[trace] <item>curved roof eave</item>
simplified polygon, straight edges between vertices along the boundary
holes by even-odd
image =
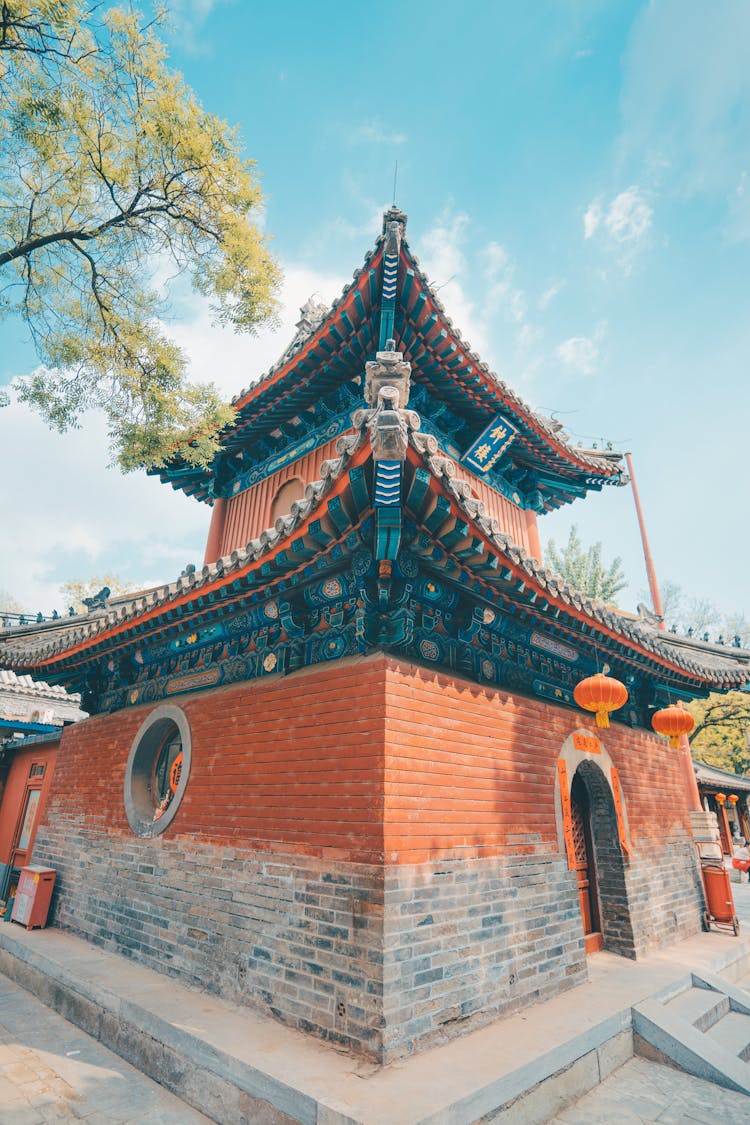
[[[613,451],[583,450],[570,444],[562,435],[562,427],[546,419],[526,403],[481,359],[451,320],[406,239],[401,246],[402,266],[412,271],[420,286],[439,315],[444,330],[464,356],[466,363],[473,367],[488,393],[496,399],[498,406],[511,411],[513,415],[549,446],[551,450],[563,459],[580,470],[620,480],[623,476],[619,463],[622,455]],[[430,331],[435,331],[439,326],[437,322]]]
[[[238,584],[290,547],[351,483],[352,473],[359,472],[372,453],[365,422],[357,433],[339,438],[340,456],[322,466],[322,479],[308,485],[305,499],[293,505],[291,513],[247,545],[197,572],[129,600],[122,600],[116,608],[55,630],[44,644],[45,632],[16,634],[17,647],[12,632],[0,641],[0,663],[50,675],[62,664],[79,655],[79,665],[174,626],[176,614],[186,610],[179,623],[188,628],[193,620],[218,607],[203,600],[214,596],[226,604],[254,592],[247,587],[235,593]],[[511,574],[518,590],[527,591],[547,606],[533,611],[543,620],[560,610],[570,621],[563,629],[575,634],[576,626],[590,637],[597,633],[603,648],[615,644],[633,650],[632,663],[650,662],[673,676],[706,689],[739,686],[747,679],[747,668],[728,658],[706,663],[618,613],[580,593],[530,555],[503,532],[464,482],[455,478],[453,461],[439,453],[436,439],[411,428],[407,458],[413,469],[427,470],[433,491],[442,493],[456,516],[460,517]],[[268,575],[267,587],[276,584],[285,574]],[[36,648],[22,642],[36,636]]]

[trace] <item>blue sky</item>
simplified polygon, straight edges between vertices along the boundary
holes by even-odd
[[[750,7],[742,1],[663,0],[659,4],[561,1],[535,4],[418,2],[354,5],[183,0],[173,8],[170,56],[209,109],[239,125],[246,152],[257,161],[267,199],[266,226],[286,274],[282,328],[249,340],[211,328],[204,302],[193,296],[181,300],[175,334],[191,355],[196,377],[214,379],[228,398],[247,385],[284,350],[300,305],[314,290],[330,301],[376,238],[398,165],[396,200],[409,214],[408,238],[458,327],[497,373],[535,407],[560,418],[576,442],[607,441],[632,452],[659,578],[681,584],[686,598],[709,598],[725,612],[750,612],[746,573],[750,548],[745,447],[748,429],[750,167]],[[187,561],[201,562],[209,512],[151,480],[106,469],[103,427],[94,417],[76,434],[58,438],[16,406],[0,414],[0,464],[6,484],[0,510],[16,544],[0,564],[0,584],[30,609],[52,610],[61,581],[111,571],[137,584],[172,579]],[[630,583],[619,602],[633,609],[646,584],[631,490],[609,489],[542,521],[542,535],[562,540],[575,522],[585,542],[603,540],[605,557],[622,556]],[[7,329],[0,383],[32,369],[34,356]]]

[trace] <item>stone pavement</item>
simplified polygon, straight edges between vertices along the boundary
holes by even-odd
[[[642,1058],[634,1057],[574,1104],[550,1119],[550,1125],[594,1125],[606,1120],[611,1125],[628,1125],[646,1122],[657,1122],[661,1125],[690,1125],[697,1122],[713,1125],[718,1121],[725,1125],[746,1125],[750,1120],[750,1099],[742,1094],[720,1088],[714,1084]],[[741,936],[747,937],[750,930],[750,886],[744,874],[740,885],[732,883],[736,912],[741,924]],[[742,987],[750,990],[750,973],[736,981]]]
[[[712,1083],[635,1056],[622,1066],[603,1083],[584,1096],[572,1106],[550,1119],[550,1125],[600,1125],[604,1120],[610,1125],[634,1125],[647,1122],[657,1122],[661,1125],[692,1125],[696,1123],[730,1125],[746,1125],[750,1119],[750,1097],[720,1088]]]
[[[195,1125],[209,1120],[84,1033],[4,976],[0,975],[0,1121],[20,1125],[43,1125],[50,1122],[87,1122],[91,1125]]]

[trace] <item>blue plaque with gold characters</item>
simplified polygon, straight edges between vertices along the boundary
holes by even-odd
[[[494,419],[461,457],[461,462],[476,473],[485,473],[498,461],[514,439],[518,432],[517,428],[501,415],[497,415]]]

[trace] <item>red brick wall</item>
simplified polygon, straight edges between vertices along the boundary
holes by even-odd
[[[451,856],[543,853],[557,848],[554,806],[557,760],[565,739],[577,728],[597,729],[592,716],[544,702],[484,687],[439,672],[392,660],[386,676],[386,807],[385,846],[387,862],[410,863]],[[633,845],[659,840],[674,827],[689,832],[689,813],[677,756],[661,738],[614,723],[609,730],[597,732],[618,770]]]
[[[564,741],[577,727],[596,729],[589,715],[458,679],[452,676],[376,654],[367,658],[338,662],[294,674],[172,699],[186,712],[192,729],[193,760],[185,799],[166,835],[187,834],[210,842],[292,851],[362,862],[413,863],[448,857],[539,854],[558,851],[554,810],[556,763]],[[122,799],[125,764],[135,733],[152,708],[142,707],[88,720],[65,731],[50,803],[50,819],[85,815],[91,826],[129,834]],[[660,738],[615,723],[600,736],[619,773],[633,845],[657,843],[672,829],[690,830],[678,758]]]
[[[280,677],[172,699],[188,715],[192,736],[191,778],[182,804],[165,835],[190,834],[211,842],[271,847],[283,842],[287,850],[367,862],[382,859],[383,658],[336,663],[284,678]],[[65,731],[48,819],[85,817],[90,826],[131,835],[123,809],[123,786],[126,761],[137,730],[153,708],[141,707],[111,715],[94,717]]]

